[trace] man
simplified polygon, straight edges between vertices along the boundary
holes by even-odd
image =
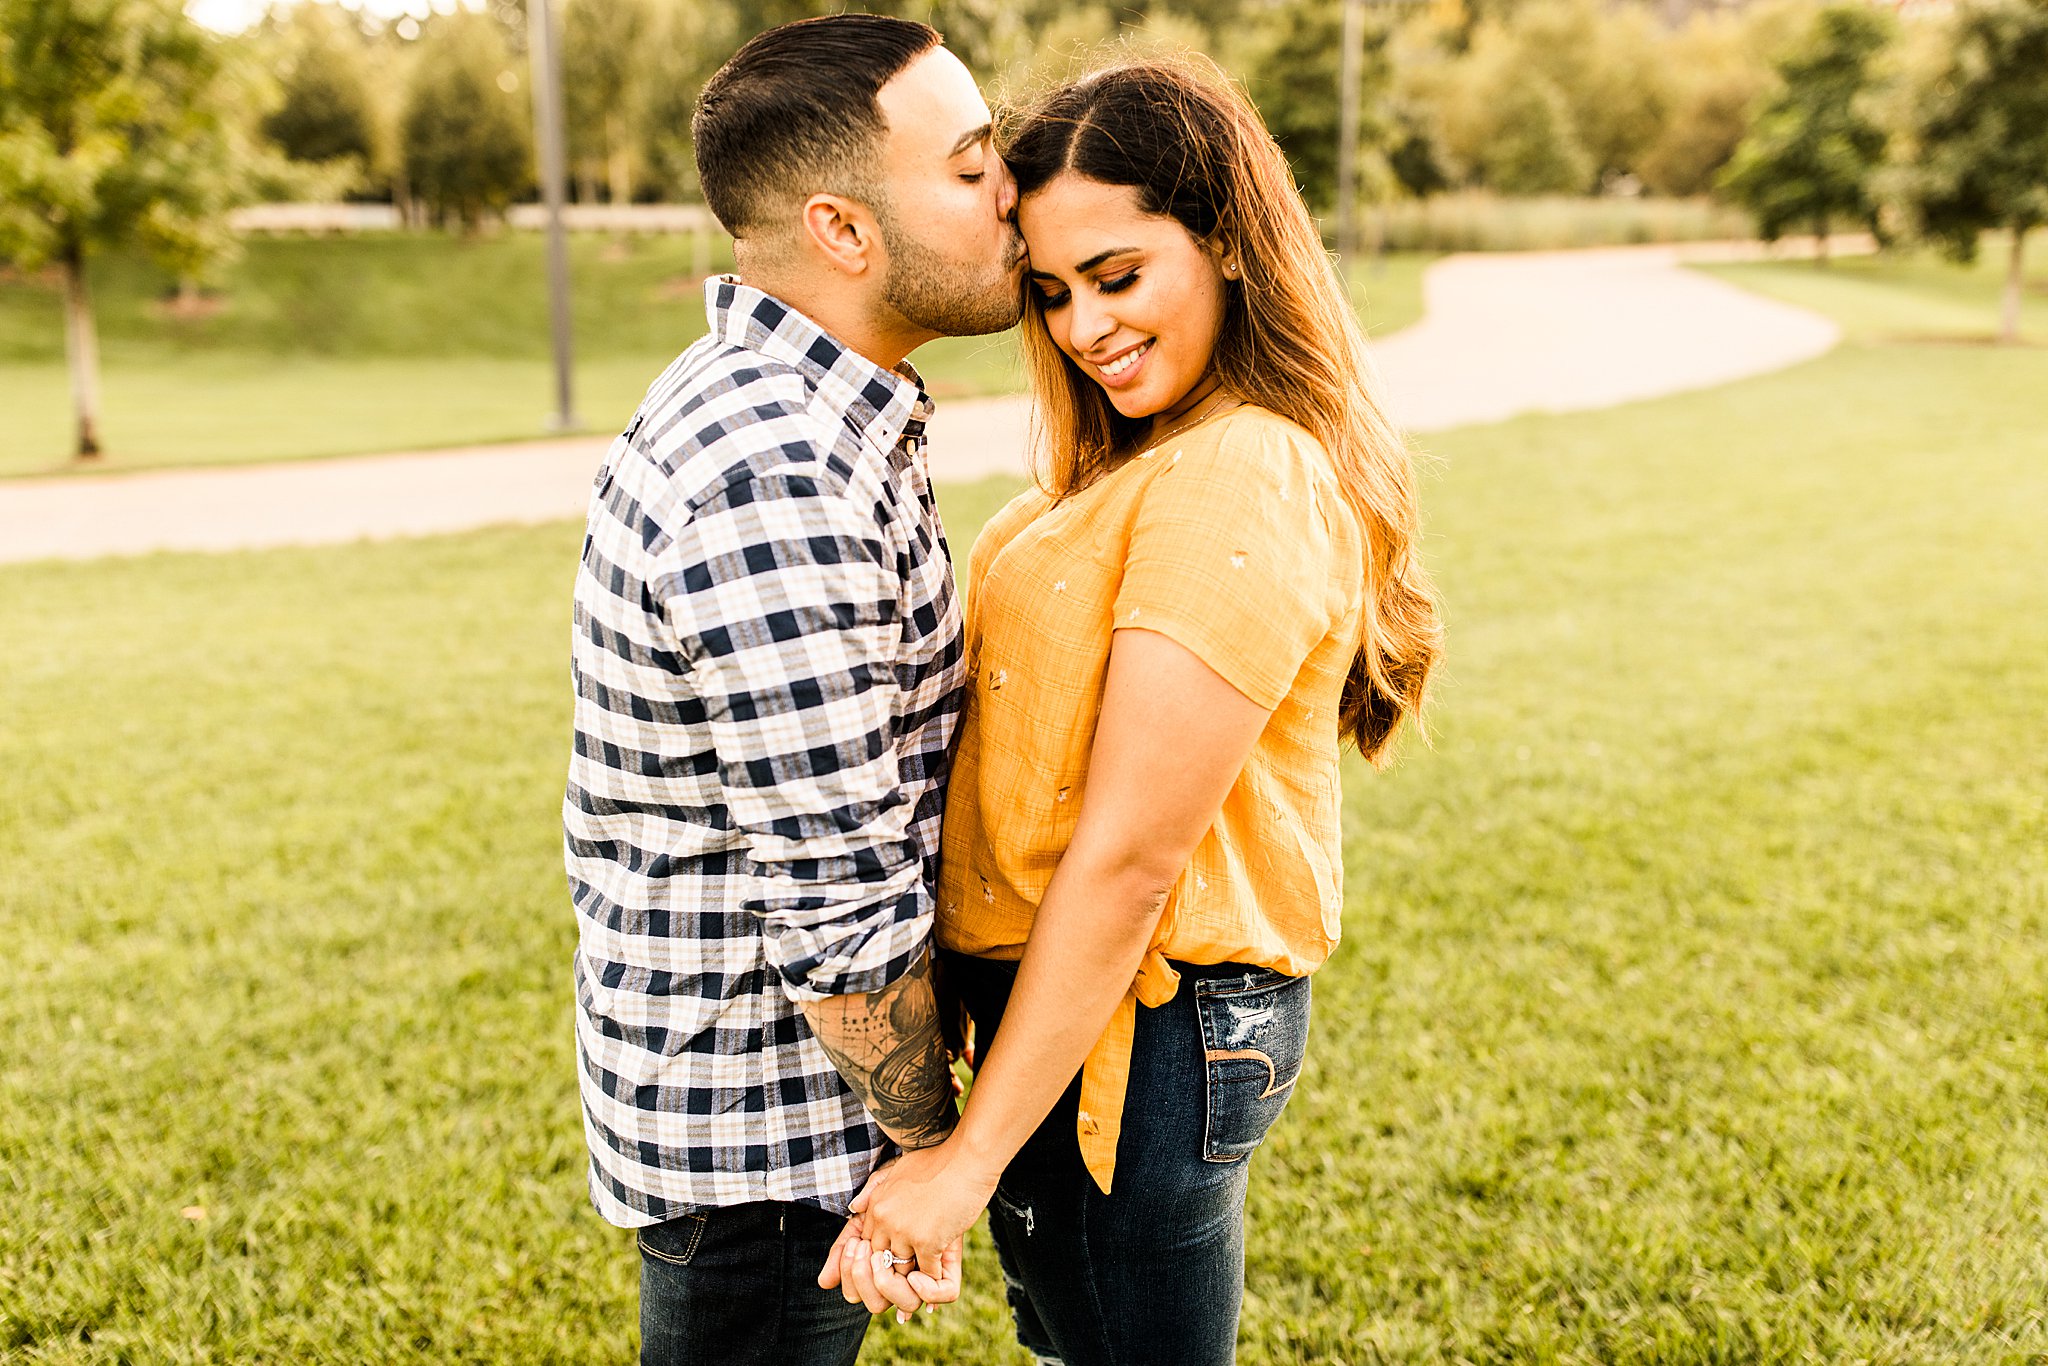
[[[1014,225],[1015,187],[991,146],[989,113],[968,73],[924,24],[844,14],[782,26],[749,41],[705,87],[692,125],[704,198],[735,241],[738,275],[706,282],[710,332],[658,378],[598,474],[574,596],[575,742],[565,806],[566,860],[581,933],[575,964],[581,1085],[593,1202],[611,1223],[640,1230],[643,1363],[852,1363],[870,1313],[815,1280],[869,1171],[892,1150],[941,1140],[957,1114],[929,971],[933,884],[948,758],[964,682],[960,610],[922,454],[929,401],[904,357],[927,339],[1007,329],[1021,312],[1023,245]],[[873,1282],[901,1307],[920,1302],[904,1274],[878,1255]],[[944,1282],[916,1280],[936,1300],[957,1292],[957,1261]]]

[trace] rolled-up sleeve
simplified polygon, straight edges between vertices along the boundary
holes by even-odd
[[[794,1001],[878,990],[910,969],[929,944],[933,917],[895,737],[902,630],[898,557],[874,511],[802,474],[752,474],[725,487],[697,509],[663,558],[667,569],[655,586],[703,704],[731,822],[743,836],[742,902],[762,923],[768,961]]]

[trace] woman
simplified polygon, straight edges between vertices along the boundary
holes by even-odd
[[[997,515],[974,546],[968,584],[970,694],[946,812],[939,935],[946,970],[973,1015],[985,1059],[955,1135],[884,1168],[856,1204],[865,1238],[847,1245],[885,1276],[914,1254],[927,1264],[988,1205],[1023,1345],[1063,1364],[1232,1361],[1241,1296],[1247,1159],[1287,1101],[1306,1047],[1311,983],[1341,931],[1339,754],[1344,740],[1381,765],[1403,720],[1418,712],[1441,639],[1431,587],[1417,559],[1412,464],[1373,396],[1364,343],[1280,153],[1248,102],[1212,67],[1150,62],[1113,68],[1059,90],[1023,118],[1007,140],[1032,267],[1023,343],[1053,458],[1048,480]]]

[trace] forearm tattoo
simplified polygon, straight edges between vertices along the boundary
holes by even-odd
[[[930,957],[926,955],[909,973],[881,990],[809,1003],[803,1009],[813,1031],[840,1073],[888,1135],[907,1150],[938,1144],[950,1133],[957,1118],[951,1073],[933,984]]]

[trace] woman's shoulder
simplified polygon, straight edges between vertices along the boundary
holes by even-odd
[[[1184,466],[1191,462],[1204,478],[1248,484],[1305,486],[1326,484],[1334,472],[1330,457],[1322,441],[1299,423],[1259,404],[1247,403],[1205,424],[1197,433],[1204,439],[1186,441],[1169,457],[1175,465]]]
[[[1259,455],[1271,460],[1328,465],[1327,449],[1318,437],[1293,419],[1255,402],[1247,402],[1206,424],[1209,448],[1230,453]]]

